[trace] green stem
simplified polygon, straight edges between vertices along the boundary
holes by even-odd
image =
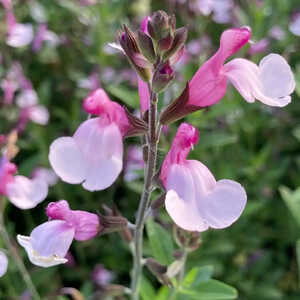
[[[41,299],[36,289],[26,268],[16,248],[11,241],[8,233],[5,227],[4,223],[3,212],[2,207],[0,210],[0,231],[3,241],[11,256],[13,257],[14,261],[18,268],[20,273],[22,276],[25,283],[26,283],[27,287],[31,294],[33,299],[36,300],[41,300]],[[0,201],[4,201],[1,199],[0,197]]]
[[[135,232],[134,236],[133,263],[132,277],[131,292],[131,300],[139,300],[139,295],[138,288],[141,277],[142,271],[142,264],[143,242],[143,233],[144,229],[145,219],[146,212],[150,204],[151,195],[153,184],[153,176],[155,175],[157,152],[157,148],[158,138],[156,130],[157,118],[157,96],[155,93],[151,92],[150,106],[149,111],[149,130],[147,138],[148,154],[145,170],[145,178],[143,191],[140,202],[137,215]]]

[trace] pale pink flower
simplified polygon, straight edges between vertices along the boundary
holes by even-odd
[[[114,276],[114,274],[110,271],[104,268],[102,264],[97,264],[94,269],[92,273],[92,278],[94,282],[98,285],[102,287],[108,284],[113,280]]]
[[[66,256],[73,240],[82,241],[88,240],[95,237],[98,233],[100,229],[99,217],[95,214],[83,211],[70,209],[67,201],[62,200],[57,202],[53,202],[48,205],[46,212],[50,219],[51,220],[40,225],[33,230],[29,236],[18,235],[17,239],[20,245],[25,248],[30,261],[34,264],[43,267],[48,267],[68,262],[65,256]]]
[[[272,27],[269,32],[269,36],[274,39],[279,40],[280,40],[280,41],[284,39],[286,34],[284,30],[279,26],[276,25]]]
[[[56,47],[60,42],[60,40],[58,36],[53,32],[49,30],[48,31],[47,24],[40,24],[37,31],[33,44],[32,48],[34,52],[40,51],[40,50],[42,46],[43,42],[45,42],[51,47]]]
[[[268,39],[266,38],[260,40],[259,41],[252,44],[251,45],[248,52],[250,55],[254,55],[260,53],[264,53],[268,49],[269,45],[270,44]]]
[[[132,145],[128,147],[128,151],[127,155],[126,164],[124,170],[124,180],[128,182],[135,180],[138,176],[136,171],[142,170],[144,167],[143,152],[141,148],[141,147],[136,146]]]
[[[0,250],[0,278],[5,275],[6,271],[7,273],[8,263],[8,259],[6,255],[3,251]]]
[[[88,77],[79,79],[77,82],[78,87],[90,90],[90,91],[94,91],[95,90],[101,88],[101,83],[100,85],[99,77],[97,72],[92,72]]]
[[[123,158],[123,147],[122,138],[129,129],[129,123],[124,108],[114,101],[111,101],[103,89],[98,89],[90,94],[83,102],[83,107],[87,113],[101,116],[96,118],[92,118],[82,123],[76,131],[73,137],[62,137],[57,139],[51,144],[49,156],[50,163],[53,169],[60,178],[64,181],[73,184],[78,184],[83,182],[83,187],[90,191],[102,190],[110,186],[116,180],[122,169],[123,165],[122,156]]]
[[[289,27],[290,32],[297,36],[300,36],[300,12],[296,12],[292,15],[291,20]]]
[[[212,105],[218,102],[225,94],[227,87],[227,79],[231,82],[244,98],[248,102],[254,102],[256,99],[268,105],[281,107],[287,105],[291,100],[290,94],[295,90],[295,81],[290,67],[283,57],[277,54],[270,54],[261,60],[259,66],[248,60],[239,58],[232,60],[225,64],[226,59],[235,53],[248,42],[251,36],[251,32],[249,28],[243,27],[239,28],[226,30],[222,35],[220,41],[220,47],[214,56],[201,66],[188,84],[188,104],[200,107],[204,107]]]
[[[54,171],[50,169],[42,167],[39,167],[35,169],[33,173],[33,178],[37,179],[42,180],[47,183],[48,186],[52,186],[56,184],[58,182],[58,178]]]
[[[165,202],[166,210],[175,223],[180,227],[189,231],[204,231],[211,227],[217,229],[228,227],[239,218],[246,204],[246,194],[244,188],[238,183],[234,181],[225,179],[216,181],[213,175],[205,165],[198,161],[194,160],[187,160],[186,158],[193,145],[197,143],[198,137],[198,132],[196,128],[186,123],[182,123],[174,139],[170,150],[163,163],[160,177],[167,192]]]
[[[33,28],[31,24],[26,24],[16,23],[16,24],[12,26],[9,30],[8,36],[6,42],[9,46],[14,47],[23,47],[29,45],[32,41],[34,36],[33,33]]]
[[[0,161],[0,195],[6,196],[12,204],[21,209],[29,209],[34,207],[44,200],[47,196],[48,192],[48,186],[43,180],[35,179],[30,179],[26,177],[19,175],[15,176],[17,169],[16,165],[10,162],[3,156]]]

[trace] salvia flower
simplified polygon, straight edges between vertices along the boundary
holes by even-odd
[[[46,210],[46,213],[50,220],[40,225],[33,230],[29,236],[18,235],[17,239],[20,245],[25,248],[30,261],[34,264],[43,267],[48,267],[68,262],[65,256],[66,256],[73,240],[82,241],[88,240],[93,238],[98,234],[100,227],[99,217],[95,214],[79,210],[71,210],[66,200],[61,200],[61,201],[49,203]]]
[[[8,264],[8,259],[6,255],[3,251],[0,250],[0,277],[1,277],[7,272]]]
[[[197,143],[198,137],[198,132],[196,128],[186,123],[182,123],[179,128],[173,142],[170,150],[163,163],[160,178],[166,190],[165,206],[168,213],[175,223],[180,227],[188,231],[196,231],[201,232],[206,230],[211,227],[217,229],[228,227],[239,218],[246,204],[247,197],[244,188],[238,183],[234,181],[225,179],[217,181],[207,167],[199,161],[186,159],[191,148]]]
[[[111,101],[103,89],[97,89],[86,98],[83,103],[83,107],[86,112],[101,116],[96,118],[92,118],[82,123],[76,131],[73,137],[60,137],[53,142],[50,147],[49,159],[52,167],[58,176],[64,181],[73,184],[78,184],[83,182],[83,187],[87,190],[91,191],[102,190],[110,186],[116,180],[122,169],[123,165],[122,159],[123,155],[123,147],[122,138],[126,133],[130,127],[128,119],[124,109],[117,102]]]
[[[237,58],[232,60],[225,64],[226,59],[234,54],[248,42],[251,36],[251,30],[247,27],[241,27],[224,31],[220,40],[220,47],[216,54],[203,64],[188,83],[186,88],[180,97],[171,104],[163,114],[161,119],[164,125],[182,117],[191,112],[217,103],[225,95],[228,80],[232,83],[247,102],[254,102],[256,99],[267,105],[282,107],[288,104],[291,100],[290,94],[295,90],[295,82],[293,74],[290,67],[284,58],[277,54],[270,54],[262,59],[259,65],[256,64],[246,59]]]
[[[6,196],[12,204],[21,209],[30,209],[34,207],[44,200],[47,196],[48,192],[48,186],[46,182],[37,178],[35,179],[30,179],[24,176],[18,175],[13,175],[16,173],[17,169],[16,165],[12,163],[4,156],[0,160],[0,195]]]

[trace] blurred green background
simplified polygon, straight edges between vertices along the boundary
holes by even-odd
[[[250,46],[244,47],[236,56],[248,58],[257,63],[264,56],[272,52],[281,54],[288,60],[293,70],[298,85],[291,104],[284,108],[270,108],[259,102],[248,104],[231,86],[224,98],[216,105],[188,116],[186,120],[198,128],[200,132],[199,142],[189,157],[201,161],[208,166],[217,179],[227,178],[239,181],[246,189],[248,196],[248,204],[241,218],[229,229],[204,232],[201,247],[189,256],[187,270],[195,266],[210,265],[214,266],[214,277],[238,288],[240,300],[275,299],[300,299],[300,265],[300,241],[300,204],[300,172],[300,64],[300,39],[289,30],[294,14],[300,7],[298,0],[256,0],[232,1],[230,8],[220,13],[229,15],[225,22],[213,11],[206,16],[197,6],[198,1],[152,0],[130,0],[90,1],[92,5],[74,0],[50,0],[28,1],[13,1],[17,21],[24,23],[32,23],[36,32],[38,24],[33,7],[38,6],[45,12],[48,29],[60,37],[60,43],[55,46],[44,43],[39,51],[33,53],[31,45],[23,48],[11,48],[5,42],[4,9],[0,10],[0,42],[2,62],[0,66],[1,80],[14,61],[18,61],[22,65],[25,75],[31,80],[39,98],[39,102],[47,107],[50,113],[49,123],[45,126],[29,123],[25,131],[19,137],[20,152],[15,159],[21,174],[29,176],[36,166],[49,167],[48,158],[49,145],[56,138],[63,135],[71,135],[83,120],[87,117],[81,108],[82,99],[88,95],[89,89],[83,88],[83,80],[94,74],[112,99],[128,106],[131,112],[139,108],[135,76],[125,58],[108,48],[106,43],[115,41],[122,24],[129,24],[132,29],[137,29],[143,17],[160,8],[177,16],[177,27],[186,25],[189,30],[187,49],[188,54],[177,66],[177,78],[175,82],[160,100],[161,105],[175,98],[200,65],[217,50],[221,31],[234,26],[249,25],[252,29],[254,43],[266,38],[267,44],[261,51],[250,50]],[[128,285],[132,260],[127,243],[117,234],[112,234],[86,242],[74,242],[70,248],[75,262],[72,266],[61,266],[44,269],[31,265],[22,248],[20,250],[40,294],[46,299],[60,288],[66,286],[75,287],[87,297],[91,297],[97,289],[91,275],[95,265],[100,263],[115,274],[113,282]],[[48,202],[67,199],[73,209],[81,209],[93,212],[101,210],[102,203],[109,205],[115,202],[121,212],[133,223],[142,187],[141,171],[136,180],[127,183],[121,175],[114,185],[105,191],[89,193],[79,185],[71,185],[61,182],[50,188],[48,199],[32,210],[22,211],[8,203],[5,212],[5,221],[12,238],[18,233],[28,235],[35,226],[47,220],[44,210]],[[14,299],[24,292],[26,288],[12,260],[10,260],[8,272],[0,281],[0,299]],[[2,104],[0,111],[0,134],[6,134],[18,120],[19,110],[16,105],[6,106]],[[179,123],[170,125],[168,133],[163,136],[159,148],[160,162],[168,150]],[[145,272],[154,289],[159,290],[159,285],[151,275]],[[139,143],[138,137],[125,140],[125,146]],[[170,221],[162,208],[161,213],[164,220]],[[145,240],[145,253],[150,248]],[[171,226],[165,225],[172,234]]]

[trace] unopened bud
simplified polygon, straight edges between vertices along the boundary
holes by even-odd
[[[100,233],[101,235],[103,234],[110,233],[114,232],[121,231],[127,228],[128,224],[128,223],[127,219],[121,216],[105,216],[101,215],[99,219],[100,219],[100,223],[102,227],[102,229]]]
[[[163,57],[165,61],[171,57],[176,54],[176,52],[180,50],[185,43],[187,38],[187,30],[185,27],[181,27],[183,28],[180,28],[175,31],[174,38],[171,48],[165,53]]]
[[[133,32],[125,25],[124,26],[124,32],[122,32],[119,38],[119,40],[120,44],[124,51],[130,63],[137,72],[142,79],[147,82],[149,81],[151,77],[150,70],[148,69],[149,65],[148,61],[146,59],[141,53],[135,36]]]
[[[166,12],[165,12],[161,10],[156,12],[151,16],[150,22],[149,20],[148,25],[148,31],[151,37],[156,40],[160,40],[162,38],[166,37],[170,31],[169,21],[169,17]]]
[[[200,233],[198,232],[194,232],[186,231],[182,229],[175,225],[173,227],[173,235],[176,242],[179,247],[184,248],[188,251],[191,252],[196,250],[199,246],[201,242],[200,235]],[[178,256],[179,260],[181,259]]]
[[[170,32],[166,37],[159,40],[158,43],[158,47],[161,52],[164,52],[169,50],[173,43],[173,38]]]
[[[156,59],[156,56],[152,40],[147,34],[140,30],[138,32],[138,44],[141,51],[144,56],[152,63],[154,63]]]
[[[133,136],[142,135],[146,133],[148,129],[148,124],[143,120],[130,113],[126,107],[124,107],[126,113],[130,126],[125,135],[125,137],[129,137]]]
[[[163,284],[168,285],[166,286],[171,286],[172,284],[168,276],[167,275],[167,267],[161,264],[154,259],[152,258],[148,258],[146,261],[146,265],[150,272]]]
[[[165,89],[167,88],[167,87],[171,82],[174,78],[174,72],[169,63],[168,62],[158,67],[153,76],[152,83],[152,88],[155,93],[157,93],[161,92]]]

